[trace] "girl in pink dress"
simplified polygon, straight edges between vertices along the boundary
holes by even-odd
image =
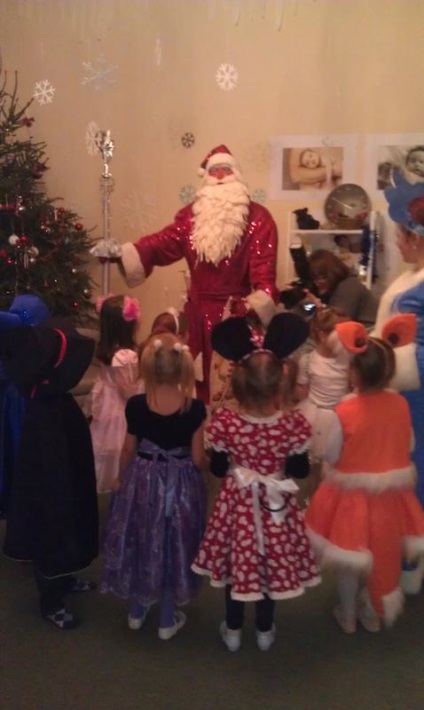
[[[97,356],[100,361],[100,372],[92,391],[92,421],[90,426],[95,458],[97,489],[98,493],[109,493],[112,489],[112,484],[118,476],[120,455],[126,431],[125,406],[129,397],[139,392],[142,386],[139,373],[139,355],[135,339],[140,317],[139,300],[125,296],[110,296],[98,299],[97,308],[100,314],[100,338],[97,348]]]
[[[297,485],[288,477],[287,458],[296,455],[304,456],[311,434],[310,426],[299,411],[281,409],[281,395],[284,377],[282,359],[295,350],[307,338],[308,328],[300,318],[288,312],[273,317],[261,345],[252,334],[244,318],[231,318],[214,327],[211,346],[221,355],[236,362],[232,380],[233,392],[240,406],[239,412],[223,408],[218,409],[207,430],[212,449],[211,470],[217,475],[226,475],[209,520],[207,530],[192,568],[197,573],[210,576],[212,586],[226,587],[226,619],[220,626],[221,636],[229,651],[236,651],[240,647],[245,601],[256,601],[256,630],[258,647],[267,651],[274,641],[276,629],[273,621],[275,601],[300,595],[306,587],[319,584],[320,578],[305,531],[302,514],[296,499]]]

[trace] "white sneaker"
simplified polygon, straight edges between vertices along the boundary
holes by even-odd
[[[256,631],[256,636],[258,648],[262,651],[268,651],[273,644],[275,640],[276,634],[276,627],[273,623],[271,630],[264,632]]]
[[[225,620],[220,625],[220,635],[228,650],[232,652],[235,652],[239,650],[241,643],[241,629],[234,630],[228,629]]]
[[[137,617],[130,614],[128,614],[128,625],[129,629],[134,630],[139,630],[142,626],[147,616],[150,607],[146,607],[143,614],[141,616]]]
[[[179,629],[183,627],[186,622],[186,615],[181,611],[176,611],[174,615],[174,624],[169,627],[159,627],[158,635],[161,640],[168,640],[172,638],[179,630]]]

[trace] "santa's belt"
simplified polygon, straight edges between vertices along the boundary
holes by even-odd
[[[280,524],[284,521],[286,510],[285,500],[283,495],[284,493],[295,494],[299,489],[296,483],[291,479],[283,479],[277,478],[278,474],[262,475],[255,471],[242,466],[235,466],[231,468],[231,472],[239,489],[250,487],[252,490],[252,503],[254,520],[258,543],[258,548],[261,555],[265,554],[264,538],[261,511],[261,506],[259,498],[259,485],[261,484],[265,486],[269,504],[269,507],[263,506],[271,515],[275,523]]]
[[[228,287],[228,290],[220,288],[219,292],[212,292],[202,291],[196,290],[192,288],[189,291],[189,296],[194,299],[197,298],[203,298],[211,300],[220,301],[226,302],[230,296],[243,298],[247,296],[251,292],[247,289],[243,290],[236,290],[232,287]]]

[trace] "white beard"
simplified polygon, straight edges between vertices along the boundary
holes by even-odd
[[[193,205],[194,223],[192,242],[200,261],[204,260],[217,266],[222,260],[231,256],[241,240],[245,230],[250,201],[247,186],[232,174],[221,183],[210,176],[206,176],[205,183],[196,194],[196,199]]]

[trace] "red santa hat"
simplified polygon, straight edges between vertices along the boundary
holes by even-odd
[[[198,176],[203,177],[208,170],[213,166],[218,165],[226,165],[232,168],[236,168],[237,165],[235,160],[228,148],[223,144],[212,149],[207,155],[201,164],[200,168],[198,170]]]

